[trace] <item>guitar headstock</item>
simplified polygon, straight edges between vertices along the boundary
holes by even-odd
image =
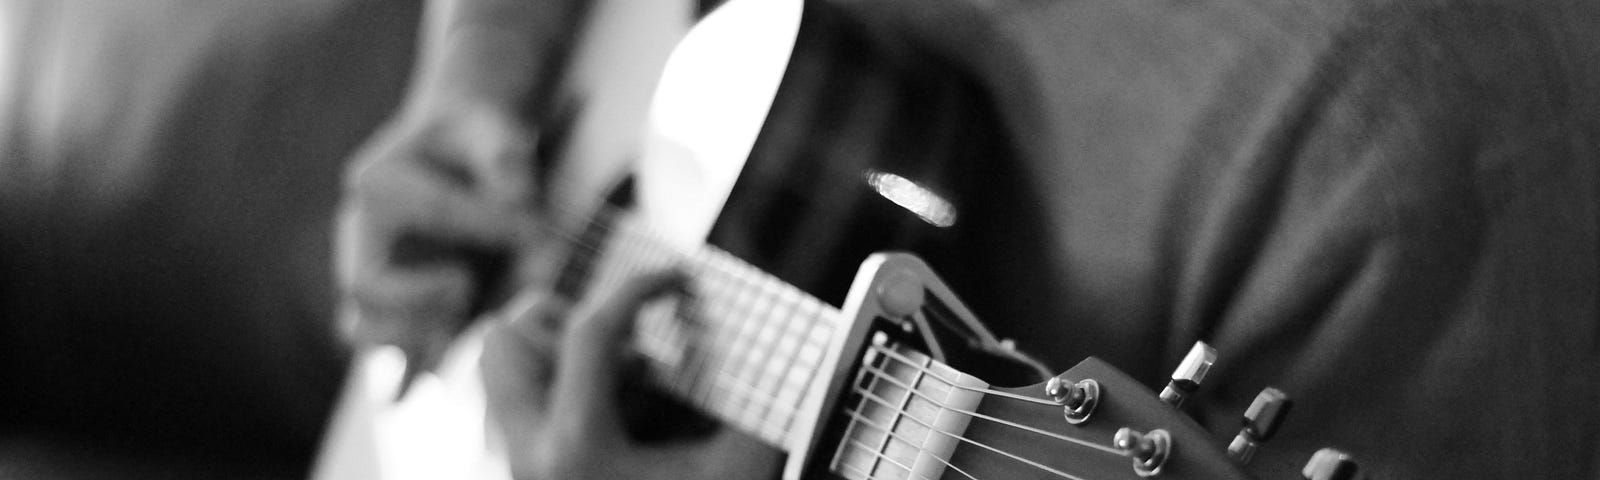
[[[1198,390],[1218,355],[1201,341],[1182,360],[1159,395],[1104,361],[1091,357],[1059,375],[1015,350],[1014,343],[995,339],[926,264],[908,253],[881,253],[864,262],[843,312],[850,328],[836,335],[834,376],[812,407],[822,413],[811,430],[802,430],[806,448],[793,450],[785,479],[814,478],[823,471],[848,480],[1033,478],[1094,480],[1155,478],[1219,480],[1251,478],[1244,468],[1286,417],[1291,404],[1285,393],[1269,387],[1243,412],[1239,434],[1227,445],[1177,408]],[[1361,477],[1347,454],[1325,448],[1306,465],[1302,475],[1309,480],[1355,480]],[[1036,379],[1031,386],[999,389],[989,382],[1004,378],[1010,386]],[[992,358],[1009,354],[1023,361],[995,363]]]
[[[994,449],[968,449],[957,454],[952,463],[973,465],[968,472],[977,478],[1025,478],[1064,477],[1090,479],[1138,479],[1150,477],[1177,479],[1238,479],[1249,478],[1201,426],[1147,388],[1105,362],[1091,357],[1044,383],[1013,389],[997,389],[1001,393],[988,395],[977,413],[997,419],[990,422],[974,422],[964,435]]]
[[[963,450],[950,459],[953,465],[971,465],[965,470],[972,478],[1189,479],[1253,479],[1243,469],[1261,443],[1269,439],[1292,405],[1285,393],[1268,387],[1243,414],[1242,429],[1226,448],[1214,436],[1176,407],[1198,387],[1216,353],[1201,342],[1174,371],[1171,381],[1159,395],[1098,358],[1089,358],[1046,382],[989,393],[976,413],[993,421],[973,422],[963,436],[993,448]],[[1360,476],[1349,456],[1331,448],[1316,453],[1303,471],[1304,478],[1318,480],[1355,480]]]

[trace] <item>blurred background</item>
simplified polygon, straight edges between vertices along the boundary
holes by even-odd
[[[336,204],[343,159],[394,106],[407,79],[420,0],[5,0],[0,3],[0,478],[302,478],[341,380],[347,355],[331,332],[328,220]]]

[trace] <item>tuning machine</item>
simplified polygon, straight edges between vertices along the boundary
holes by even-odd
[[[1261,443],[1270,439],[1289,412],[1293,402],[1286,394],[1276,388],[1268,387],[1259,393],[1243,415],[1241,429],[1228,448],[1229,455],[1241,464],[1249,463]]]
[[[1172,374],[1170,381],[1160,394],[1161,400],[1175,407],[1180,407],[1186,397],[1196,391],[1217,358],[1217,351],[1202,341],[1197,341]]]
[[[1098,382],[1093,379],[1086,379],[1074,381],[1063,376],[1052,377],[1048,382],[1045,389],[1047,394],[1059,405],[1063,407],[1063,416],[1068,423],[1076,425],[1085,422],[1093,413],[1099,402],[1101,390]]]
[[[1132,459],[1134,471],[1142,477],[1153,477],[1160,473],[1172,451],[1173,443],[1171,436],[1166,430],[1158,429],[1145,433],[1125,427],[1116,432],[1113,441],[1114,446]]]
[[[1360,480],[1364,478],[1360,471],[1358,466],[1351,456],[1339,450],[1331,448],[1323,448],[1315,453],[1302,471],[1302,475],[1305,480]]]

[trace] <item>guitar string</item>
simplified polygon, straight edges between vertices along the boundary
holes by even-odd
[[[903,464],[898,461],[869,448],[862,444],[863,449],[872,453],[876,458],[887,461],[907,472],[907,477],[915,474],[925,480],[934,480],[928,478],[926,475],[918,473],[910,467]],[[872,479],[872,476],[869,472],[868,477]],[[855,443],[860,444],[860,442],[856,442]]]
[[[626,208],[610,205],[604,205],[588,217],[581,226],[584,233],[590,228],[598,229],[597,233],[637,242],[644,246],[654,249],[656,253],[682,258],[686,258],[695,254],[670,249],[665,242],[659,240],[660,234],[652,230],[641,228],[629,229],[616,223],[614,218],[630,213]],[[725,257],[724,261],[732,261],[731,266],[739,271],[704,269],[700,274],[712,274],[743,283],[748,287],[758,287],[757,282],[776,278],[716,248],[708,246],[695,253]],[[604,241],[596,243],[584,238],[583,233],[573,233],[559,226],[540,223],[538,225],[566,239],[571,245],[585,249],[589,253],[600,253],[606,246]],[[558,205],[551,207],[566,215],[577,215],[574,209]],[[756,275],[753,279],[738,278],[743,274]],[[701,262],[702,267],[709,262]]]
[[[775,298],[790,298],[786,306],[795,311],[816,310],[813,315],[795,316],[789,317],[811,325],[831,317],[826,309],[817,309],[809,304],[820,302],[754,268],[722,252],[709,248],[698,252],[703,258],[695,265],[700,266],[695,273],[707,281],[714,281],[725,284],[730,283],[744,295],[758,295],[760,299]],[[687,258],[692,255],[670,249],[662,242],[652,239],[649,231],[638,232],[625,228],[617,237],[629,243],[623,246],[644,248],[663,257]],[[573,245],[585,249],[590,253],[599,253],[605,246],[593,244],[577,235],[568,233],[563,229],[554,229]],[[607,208],[605,212],[597,213],[596,217],[604,217],[626,212],[614,208]],[[740,301],[727,309],[743,309],[748,302]],[[605,228],[608,222],[592,219],[591,224]],[[728,264],[733,268],[719,267],[714,263]],[[673,263],[670,261],[660,261],[659,263]],[[730,298],[741,294],[732,294]]]
[[[732,299],[740,296],[757,297],[747,302],[742,301],[727,308],[735,314],[744,309],[754,313],[756,299],[800,299],[784,305],[793,311],[815,310],[814,315],[790,316],[788,323],[804,323],[807,332],[822,328],[832,328],[834,323],[830,321],[833,312],[826,308],[806,308],[823,305],[819,301],[724,252],[711,248],[699,250],[698,274],[703,282],[714,281],[724,285],[732,284],[737,293],[727,296]],[[588,224],[598,231],[611,230],[610,235],[664,257],[673,256],[680,258],[689,257],[680,251],[673,251],[660,241],[653,241],[648,230],[643,233],[625,230],[619,236],[612,218],[627,211],[608,205],[592,216]],[[733,327],[736,322],[727,318],[741,315],[709,316],[727,328],[718,328],[723,337],[742,334],[747,330]],[[575,246],[597,254],[602,248],[580,237],[564,235]],[[718,366],[718,371],[728,371],[732,364],[725,359]],[[754,354],[754,347],[744,350],[746,360]],[[752,366],[747,366],[740,371],[761,372]],[[799,343],[809,343],[810,337],[803,337]],[[748,325],[753,322],[746,320],[737,324]],[[796,347],[795,354],[799,353],[803,348]],[[707,357],[698,357],[697,364]],[[760,385],[749,385],[756,389]]]
[[[783,414],[792,416],[794,408],[779,402],[777,397],[748,382],[736,372],[728,371],[725,361],[722,368],[717,368],[715,375],[709,378],[711,387],[720,386],[732,392],[736,392],[753,405],[770,410],[776,410]],[[651,329],[647,328],[639,330],[641,341],[653,341],[659,344],[666,344],[671,342],[663,338],[663,334],[658,333]],[[658,363],[665,367],[678,366],[672,360],[661,356],[662,354],[653,349],[640,349],[640,353],[650,356]],[[692,389],[693,385],[684,386],[681,382],[663,379],[662,382],[672,382],[667,386],[680,390]],[[694,356],[698,363],[707,362],[706,358],[712,355],[698,354]]]
[[[1071,480],[1087,480],[1080,477],[1057,470],[1029,459],[1000,449],[972,439],[936,428],[921,420],[907,414],[908,412],[871,392],[864,391],[861,387],[857,387],[853,390],[862,396],[891,410],[900,418],[909,419],[932,431],[948,436],[959,441],[971,444],[995,453],[1006,459],[1017,461],[1040,470]],[[980,417],[972,412],[946,407],[941,408],[975,417]],[[859,414],[859,409],[846,409],[853,415]]]
[[[733,283],[740,293],[727,296],[731,298],[742,294],[755,296],[759,299],[776,299],[789,298],[788,302],[778,304],[796,310],[821,302],[763,272],[723,252],[710,248],[706,248],[697,253],[702,257],[694,265],[699,267],[692,273],[700,276],[706,281],[715,281],[721,283]],[[631,243],[630,247],[642,247],[652,253],[665,257],[688,258],[695,255],[673,250],[661,241],[653,241],[648,232],[621,231],[618,238]],[[831,312],[824,309],[815,315],[790,317],[810,323],[829,319]],[[572,240],[575,245],[597,253],[605,247],[580,240]],[[739,301],[737,307],[746,307],[749,302]],[[656,263],[674,263],[669,260]]]
[[[704,277],[722,277],[708,280],[732,284],[742,292],[727,297],[747,296],[753,299],[734,302],[726,309],[732,311],[754,311],[757,305],[769,305],[775,308],[784,308],[797,314],[786,317],[799,327],[789,326],[786,332],[780,332],[772,327],[758,327],[751,330],[752,321],[730,321],[725,318],[746,315],[705,315],[724,324],[719,330],[726,336],[733,335],[742,337],[766,338],[768,333],[774,336],[786,333],[805,333],[831,328],[832,323],[825,321],[833,314],[818,301],[762,272],[720,251],[708,249],[701,251],[698,273]],[[636,232],[623,227],[618,237],[622,240],[620,247],[646,250],[664,256],[670,255],[683,256],[682,252],[672,251],[662,242],[649,238],[651,232]],[[760,390],[760,386],[746,380],[749,375],[739,375],[738,372],[758,374],[771,368],[764,369],[725,361],[718,364],[720,376],[734,378],[746,390]],[[801,337],[796,343],[793,354],[797,355],[808,346],[815,346],[811,337]],[[796,364],[809,371],[815,368],[810,361],[799,363],[797,358],[785,358],[792,370]],[[574,241],[577,246],[594,250],[599,249],[585,241]],[[710,355],[698,355],[695,359],[696,363],[706,363]],[[754,355],[756,348],[744,349],[743,359]],[[734,269],[718,269],[717,263],[732,264]],[[768,357],[768,363],[779,359]],[[749,380],[759,381],[764,377],[757,377]],[[728,360],[735,356],[719,357]],[[730,367],[740,369],[736,373]]]
[[[864,476],[865,480],[878,480],[878,478],[871,473],[863,471],[858,467],[851,465],[846,465],[844,466]]]
[[[599,218],[619,215],[623,210],[609,206],[596,213],[595,220],[588,221],[585,227],[604,231],[608,236],[634,242],[634,247],[641,247],[659,254],[671,254],[680,258],[688,257],[681,252],[669,252],[662,243],[638,232],[620,231],[610,222],[599,222]],[[878,351],[897,361],[913,367],[922,373],[939,379],[956,388],[1017,400],[1053,406],[1052,402],[985,388],[976,388],[959,385],[936,373],[912,362],[898,353],[878,348]],[[1043,435],[1120,456],[1121,451],[1089,442],[1036,429],[974,412],[945,407],[973,418],[980,418],[1008,427]],[[1065,478],[1083,480],[1078,477],[1053,469],[1033,461],[967,438],[934,428],[915,418],[906,416],[931,430],[994,452],[1000,455]],[[743,283],[747,288],[769,286],[758,283],[767,279],[764,272],[754,271],[755,278],[740,278],[739,272],[732,272],[708,268],[700,268],[700,275],[715,273],[727,280]],[[586,249],[592,254],[598,254],[604,249],[603,245],[594,244],[578,235],[567,234],[564,229],[551,229],[577,248]],[[898,380],[887,376],[883,371],[868,366],[872,373],[904,388],[916,395],[927,398],[926,394],[906,386]],[[756,289],[754,295],[778,295],[784,291],[780,288]],[[863,395],[879,403],[888,404],[869,392],[861,391]],[[739,380],[738,385],[749,392],[758,390]],[[726,370],[719,371],[717,381],[727,378]],[[898,407],[890,406],[900,414],[908,413]],[[770,405],[776,398],[766,398]],[[851,411],[852,415],[859,417],[859,412]],[[734,267],[747,267],[743,263]],[[707,249],[701,252],[711,252],[715,250]],[[708,262],[700,262],[701,267]],[[758,397],[748,397],[752,401]]]
[[[941,433],[961,441],[971,443],[1004,456],[1010,457],[1036,467],[1045,469],[1072,478],[1077,478],[1063,472],[1057,472],[1021,456],[1015,455],[951,432],[947,432],[925,422],[909,414],[908,410],[897,407],[880,396],[867,391],[861,385],[862,379],[871,374],[874,380],[885,380],[907,391],[909,395],[919,396],[932,403],[941,409],[992,422],[1004,427],[1016,428],[1035,433],[1040,433],[1101,451],[1098,445],[1075,439],[1062,437],[1030,428],[975,412],[949,406],[931,398],[928,394],[910,386],[877,366],[867,366],[857,373],[856,391],[875,401],[892,409],[898,417],[910,419],[922,425],[929,430]],[[945,380],[933,372],[919,367],[915,362],[906,364],[917,369],[921,375],[930,376],[940,380]],[[881,353],[894,354],[885,350],[877,345],[873,346]],[[944,383],[953,387],[959,386],[946,380]],[[1121,451],[1111,451],[1118,456],[1122,456]]]
[[[800,321],[772,322],[758,326],[752,321],[743,321],[739,327],[728,325],[720,330],[723,334],[757,339],[756,344],[744,350],[742,358],[750,358],[761,345],[776,346],[779,342],[780,335],[788,334],[792,341],[790,355],[769,358],[758,367],[751,361],[737,372],[727,369],[733,364],[726,361],[718,363],[724,368],[718,368],[718,377],[746,392],[765,392],[759,381],[777,381],[796,366],[805,367],[806,371],[814,370],[814,365],[797,357],[806,346],[813,346],[809,338],[795,338],[815,328],[819,315],[806,315],[806,313],[825,313],[819,308],[807,308],[805,302],[795,301],[805,297],[796,290],[767,288],[757,299],[739,303],[738,307],[749,305],[752,311],[756,305],[771,305],[774,310],[781,308],[792,313],[784,318]],[[692,360],[699,365],[708,362],[713,355],[695,355]],[[770,375],[751,378],[754,374],[771,373],[776,367],[788,367],[778,371],[779,375]],[[644,331],[659,342],[666,342],[655,331]],[[776,400],[776,396],[768,395],[763,398],[769,404]],[[655,243],[644,242],[646,248],[658,247]],[[717,356],[724,360],[734,358],[739,355]],[[774,323],[788,323],[787,327],[777,327]],[[729,310],[745,310],[745,308],[730,307]],[[719,316],[702,314],[701,316],[715,318]],[[737,334],[728,332],[738,330]]]
[[[717,414],[726,418],[739,419],[739,415],[734,411],[732,400],[715,403],[709,394],[720,388],[742,396],[748,405],[771,409],[777,400],[757,395],[758,391],[733,377],[725,368],[717,368],[713,374],[692,379],[706,386],[707,396],[703,399],[693,391],[698,387],[693,383],[686,384],[680,379],[654,378],[656,383],[663,384],[670,391],[689,391],[688,397]],[[608,265],[596,266],[602,280],[595,280],[602,287],[611,285],[624,274],[644,269],[640,261],[632,261],[608,270],[603,269]],[[642,344],[647,344],[652,341],[658,344],[671,344],[668,340],[663,339],[648,325],[659,325],[661,322],[647,322],[636,332]],[[662,353],[650,348],[641,348],[636,351],[663,366],[653,371],[671,371],[677,362],[661,357]],[[614,241],[610,246],[613,250],[634,248],[638,246]],[[693,355],[690,361],[700,364],[707,355]],[[626,270],[619,274],[614,270]]]
[[[964,442],[972,443],[978,446],[995,452],[1003,456],[1010,457],[1025,464],[1051,472],[1063,477],[1076,480],[1082,480],[1077,477],[1058,472],[1038,464],[1029,460],[1012,455],[976,441],[951,434],[938,429],[926,424],[918,419],[913,418],[913,421],[923,425],[930,430],[941,434],[950,436]],[[976,479],[962,470],[946,461],[939,459],[940,462],[946,465],[972,480],[976,480]],[[886,403],[882,400],[869,392],[861,392],[869,398],[880,403]],[[587,242],[577,241],[579,242],[574,242],[580,247],[586,247],[598,251],[599,248],[587,244]],[[878,428],[891,435],[898,437],[894,432],[882,428],[867,421],[868,426]],[[859,412],[851,410],[849,413],[859,420],[866,421],[860,414]],[[891,352],[884,352],[890,354],[889,357],[897,359],[895,360],[903,362],[906,360]],[[725,376],[725,371],[719,369],[719,374],[716,380],[721,380],[728,377]],[[877,478],[869,472],[860,472],[870,479]],[[953,384],[941,376],[936,374],[931,374],[942,381]],[[667,359],[656,358],[656,360],[664,364],[668,363]],[[911,469],[899,464],[898,462],[894,462],[909,473]],[[911,391],[920,396],[926,397],[927,396],[911,388]],[[882,371],[872,370],[872,372],[881,376],[882,376]],[[901,414],[906,413],[897,407],[893,407]],[[879,452],[873,451],[874,455],[882,456]],[[744,280],[739,278],[729,275],[736,280]],[[961,412],[969,415],[972,416],[972,412]],[[893,379],[889,380],[898,384],[899,382]],[[925,452],[925,450],[918,448],[919,452]],[[743,386],[743,382],[737,382],[742,386]],[[843,464],[849,467],[854,467],[847,464]],[[620,237],[625,239],[630,238],[625,236],[626,237]],[[639,242],[642,243],[649,244],[649,242]]]
[[[864,425],[882,431],[887,435],[908,444],[913,443],[890,428],[884,427],[863,416],[857,409],[847,409],[847,413]],[[977,480],[974,476],[957,467],[945,459],[937,455],[929,456],[971,480]],[[848,440],[854,443],[863,449],[870,452],[879,457],[887,457],[875,449],[858,440],[852,438]],[[938,431],[938,433],[947,433],[931,427],[927,427],[931,431]],[[917,448],[919,454],[927,453],[925,449]]]
[[[1111,447],[1105,446],[1086,440],[1070,437],[992,417],[975,412],[949,407],[943,407],[958,412],[1006,426],[1045,436],[1119,456],[1123,455],[1122,451]],[[939,373],[921,366],[917,363],[897,353],[886,349],[878,345],[872,345],[874,350],[910,367],[925,375],[931,376],[955,388],[982,393],[989,391],[988,389],[978,389],[959,385]],[[862,371],[870,371],[876,374],[880,378],[891,382],[931,401],[938,403],[926,394],[907,385],[902,381],[895,378],[877,366],[866,365],[862,367]]]
[[[960,389],[1001,397],[1007,399],[1054,407],[1060,405],[1052,401],[986,388],[971,387],[962,385],[957,385],[935,372],[929,371],[928,373],[935,376]],[[884,351],[882,352],[895,357],[898,360],[907,363],[916,363],[909,359],[902,357],[899,353],[891,351]]]
[[[718,403],[706,401],[700,402],[723,416],[745,424],[756,434],[780,441],[788,435],[796,412],[775,395],[765,394],[768,390],[743,380],[749,376],[731,373],[727,368],[718,368],[714,383],[736,393],[742,394],[750,408],[740,410],[731,402]],[[814,380],[815,372],[814,362],[792,357],[786,364],[776,364],[793,369],[795,365],[802,366],[807,373],[799,383],[794,385],[786,383],[782,385],[787,392],[792,385],[794,394],[803,393],[805,385]],[[642,350],[663,366],[673,366],[675,362],[660,356],[662,353],[656,350]],[[659,342],[668,342],[660,339],[663,334],[651,329],[641,329],[642,333]],[[798,313],[810,311],[821,312],[820,305],[813,310],[806,309],[804,305],[794,305],[789,310]],[[763,329],[763,334],[770,333],[777,335],[782,333],[768,327]],[[803,347],[793,345],[793,356],[797,356]],[[804,329],[788,328],[789,332],[804,334]],[[627,265],[620,269],[638,269],[639,265]],[[766,365],[765,372],[771,372],[775,365]],[[766,296],[774,301],[782,300],[769,294]],[[786,382],[791,374],[780,375]],[[678,387],[679,392],[694,389]],[[660,379],[671,387],[671,380]],[[792,295],[798,299],[801,295],[796,291]],[[656,322],[657,328],[664,328],[660,322]]]
[[[1041,398],[1027,397],[1025,395],[1011,394],[1011,392],[1002,392],[1002,390],[986,389],[980,389],[976,387],[961,386],[950,381],[940,374],[927,371],[943,381],[948,382],[959,389],[968,390],[982,394],[991,395],[1021,402],[1037,403],[1037,405],[1041,405],[1056,406],[1056,403]],[[628,240],[638,246],[644,246],[663,253],[672,253],[667,246],[659,242],[650,242],[650,238],[644,238],[647,236],[638,232],[631,232],[625,229],[613,229],[612,235],[622,234],[618,236],[623,240]],[[748,280],[725,270],[706,269],[700,274],[722,274],[722,278],[727,278],[735,283],[740,283],[748,290],[754,290],[758,293],[762,293],[760,281],[766,279],[758,277],[757,280]],[[615,206],[606,206],[601,212],[594,215],[601,219],[604,216],[618,216],[618,214],[627,213],[627,211]],[[575,243],[582,248],[588,248],[593,251],[598,251],[602,250],[603,246],[594,245],[577,239]],[[1110,450],[1101,446],[1083,442],[1074,438],[1066,438],[1067,442],[1083,443],[1087,446],[1093,446],[1102,450],[1110,451],[1108,453],[1118,453],[1118,451]],[[890,355],[903,363],[910,363],[909,358],[905,358],[895,352],[889,352],[886,349],[884,353]],[[749,274],[771,276],[739,262],[736,266],[741,267],[746,267],[750,270],[755,270]],[[598,224],[598,226],[607,227],[611,226],[610,222],[602,222],[598,221],[592,221],[592,224]],[[813,320],[822,320],[822,318],[810,318]],[[1048,432],[1041,432],[1039,433],[1048,435]],[[734,261],[739,261],[735,258],[730,258]],[[716,251],[707,249],[703,251]],[[917,366],[917,368],[922,368],[922,366]]]

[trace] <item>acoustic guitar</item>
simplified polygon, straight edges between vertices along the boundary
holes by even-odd
[[[1289,410],[1288,396],[1269,387],[1252,404],[1234,441],[1226,446],[1177,408],[1199,388],[1218,353],[1198,343],[1159,394],[1093,356],[1064,371],[1054,371],[991,332],[924,260],[909,252],[880,252],[865,258],[837,306],[704,241],[736,185],[789,63],[806,9],[800,0],[733,0],[688,29],[691,5],[666,2],[598,2],[566,83],[567,99],[584,105],[563,130],[551,198],[571,199],[554,205],[552,253],[567,259],[542,277],[543,287],[574,291],[608,286],[638,273],[676,266],[691,274],[694,303],[655,303],[640,314],[636,346],[651,384],[711,417],[787,453],[783,478],[904,479],[1251,479],[1242,468],[1260,443],[1269,439]],[[405,360],[391,348],[359,354],[312,476],[320,479],[509,478],[503,452],[486,440],[482,386],[476,370],[483,329],[474,327],[462,335],[437,372],[424,375],[397,400]],[[882,198],[932,226],[954,221],[954,208],[932,188],[892,172],[868,169],[860,180]],[[1311,455],[1303,474],[1312,479],[1353,479],[1358,473],[1348,455],[1328,448]],[[604,191],[620,172],[632,173],[630,194],[591,200],[584,192]]]

